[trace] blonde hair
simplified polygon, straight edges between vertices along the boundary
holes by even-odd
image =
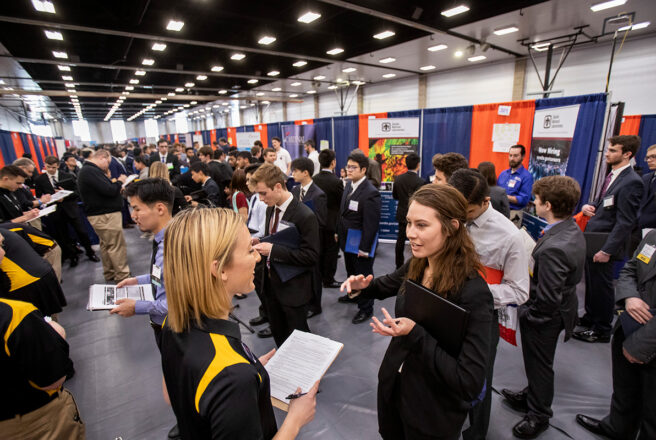
[[[152,163],[149,167],[149,171],[148,176],[150,178],[161,178],[165,180],[170,183],[169,172],[167,166],[163,163],[157,161]]]
[[[189,328],[192,318],[198,326],[203,316],[216,319],[226,316],[231,308],[231,299],[220,276],[214,276],[210,270],[213,260],[218,262],[217,271],[219,275],[231,261],[231,257],[240,230],[244,224],[240,216],[231,210],[220,208],[206,208],[198,207],[185,210],[174,217],[166,231],[164,241],[164,277],[166,285],[168,308],[167,324],[174,332],[182,332]]]

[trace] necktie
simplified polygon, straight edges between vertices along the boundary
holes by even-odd
[[[55,189],[56,191],[57,186],[57,182],[54,175],[51,175],[50,178],[53,189]]]
[[[271,230],[271,234],[275,234],[277,231],[279,223],[279,215],[281,211],[280,208],[276,207],[275,210],[274,222],[272,227]]]
[[[164,163],[166,163],[166,156],[162,156],[161,158],[161,162]]]
[[[601,191],[601,196],[599,197],[603,198],[606,193],[612,177],[612,172],[610,172],[606,177],[603,185]]]
[[[303,189],[301,189],[300,196],[300,201],[303,201],[305,194],[305,190]]]
[[[152,243],[152,250],[151,259],[150,270],[152,275],[152,269],[155,264],[156,258],[156,256],[158,249],[159,244],[155,238],[153,238]],[[151,278],[151,286],[152,290],[153,298],[156,299],[156,287],[154,283],[153,283]],[[161,278],[160,281],[161,283]]]

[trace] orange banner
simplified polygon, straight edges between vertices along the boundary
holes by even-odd
[[[294,124],[297,125],[312,125],[313,123],[313,119],[307,119],[303,120],[298,120],[294,121]]]
[[[526,146],[526,155],[523,163],[524,167],[528,169],[535,105],[535,100],[525,101],[477,105],[473,107],[469,163],[470,167],[477,167],[480,162],[487,161],[492,162],[495,166],[497,175],[509,167],[507,153],[493,151],[493,133],[495,124],[520,124],[519,138],[517,143]],[[501,105],[511,107],[510,114],[506,116],[498,114]]]
[[[217,140],[216,131],[216,129],[212,129],[211,131],[210,129],[210,145],[214,150],[214,142],[218,141]]]
[[[624,116],[622,122],[619,135],[639,135],[639,131],[641,120],[641,115],[630,115],[628,116]]]
[[[28,134],[26,137],[27,137],[29,147],[32,155],[32,159],[35,164],[38,171],[41,172],[41,168],[33,141],[32,136]]]
[[[236,127],[228,127],[227,130],[227,140],[229,145],[231,146],[236,145],[237,140],[236,139]]]
[[[361,114],[358,119],[359,125],[359,137],[358,148],[362,150],[367,156],[369,152],[369,145],[368,122],[369,119],[382,119],[387,118],[387,112],[382,113],[366,114]],[[349,147],[349,152],[353,149]]]
[[[265,148],[267,147],[268,143],[268,126],[265,124],[258,124],[253,127],[255,131],[260,133],[260,140]]]
[[[25,152],[25,150],[19,133],[15,132],[11,132],[11,136],[15,154],[17,159],[18,158],[22,157]]]

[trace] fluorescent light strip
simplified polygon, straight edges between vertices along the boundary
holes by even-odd
[[[64,59],[68,59],[68,56],[66,52],[60,51],[52,51],[53,56],[56,58]]]
[[[169,30],[176,31],[180,31],[184,25],[184,21],[170,20],[167,25],[166,29]]]
[[[394,32],[390,30],[387,30],[380,33],[373,35],[373,37],[380,40],[391,37],[395,35],[395,32]]]
[[[143,59],[142,62],[143,65],[147,65],[149,66],[154,65],[154,61],[155,60],[146,58],[147,59]]]
[[[56,12],[54,6],[54,5],[51,1],[45,0],[32,0],[32,3],[35,9],[40,12],[43,12],[55,14]]]
[[[318,76],[313,77],[314,80],[319,81],[325,79],[326,77],[322,75],[318,75]],[[291,85],[297,84],[295,82],[294,84]],[[300,83],[298,84],[299,86],[300,84]]]
[[[62,36],[61,32],[55,31],[44,30],[45,34],[48,39],[55,40],[62,40],[63,42],[63,34]]]
[[[304,23],[310,23],[321,17],[321,14],[315,12],[309,11],[297,18],[297,21]]]
[[[71,71],[70,67],[65,65],[58,65],[58,69],[61,71]]]
[[[240,53],[236,53],[231,56],[232,61],[233,60],[237,60],[238,61],[242,60],[247,56],[244,54]]]
[[[379,61],[379,62],[384,64],[391,63],[396,61],[396,59],[392,57],[386,57],[388,58],[384,58],[380,60]]]
[[[258,41],[258,43],[264,45],[268,45],[276,41],[276,38],[272,36],[262,36]]]
[[[260,81],[256,79],[251,79],[247,81],[250,84],[256,84]]]
[[[447,48],[448,46],[444,44],[439,44],[428,48],[427,50],[433,52],[443,50]]]
[[[152,46],[152,50],[159,51],[163,51],[166,49],[167,45],[163,43],[154,43]]]
[[[496,35],[500,36],[516,32],[520,29],[516,26],[512,25],[513,26],[508,26],[496,29],[493,33]]]
[[[307,62],[302,60],[294,63],[293,64],[294,67],[301,67],[307,65]]]
[[[330,55],[336,55],[341,53],[345,51],[341,48],[334,48],[332,49],[327,51],[326,53]]]
[[[196,78],[196,80],[203,81],[207,79],[207,76],[205,75],[198,75]]]
[[[147,73],[145,71],[141,70],[137,70],[135,73],[136,76],[143,76]]]
[[[619,29],[618,30],[618,31],[637,30],[645,28],[649,26],[651,22],[640,22],[642,23],[638,23],[631,26],[625,26]]]
[[[342,69],[343,74],[344,73],[349,73],[354,72],[358,69],[351,67],[347,67],[349,68]]]
[[[441,12],[441,16],[442,15],[446,17],[450,17],[466,12],[470,10],[470,8],[464,5],[460,5],[458,6]]]
[[[432,65],[426,65],[428,66],[424,66],[420,67],[420,70],[425,71],[432,70],[436,68],[436,66]]]
[[[468,61],[473,62],[480,61],[486,59],[486,56],[480,55],[478,56],[476,56],[468,58]]]
[[[221,66],[215,65],[216,66],[212,66],[211,71],[214,72],[219,72],[225,69]]]
[[[275,71],[271,71],[267,73],[267,76],[277,76],[281,73],[278,71],[277,71],[273,70]]]
[[[301,85],[303,83],[299,82],[294,82],[290,84],[292,85],[290,86],[296,87]]]
[[[625,4],[627,0],[609,0],[611,1],[607,1],[600,3],[595,4],[591,6],[590,5],[590,9],[594,12],[597,12],[603,10],[623,5]]]
[[[390,73],[382,75],[384,79],[385,78],[392,78],[396,77],[396,74],[392,73]]]

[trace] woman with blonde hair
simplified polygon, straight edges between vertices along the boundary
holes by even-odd
[[[493,314],[493,299],[488,287],[480,274],[483,269],[473,244],[466,230],[467,201],[457,189],[446,185],[426,185],[417,190],[410,199],[407,217],[407,234],[412,250],[412,258],[393,273],[375,279],[361,275],[351,276],[341,286],[352,296],[358,293],[367,298],[383,299],[396,295],[395,319],[383,308],[384,320],[380,321],[374,316],[371,324],[374,333],[392,337],[379,371],[378,402],[379,431],[384,439],[402,440],[457,439],[469,410],[483,392],[490,341],[489,331]],[[444,345],[421,325],[406,317],[405,280],[411,280],[470,312],[459,354],[447,351]]]
[[[161,352],[165,382],[182,439],[294,439],[302,427],[314,418],[318,382],[302,397],[292,400],[288,414],[278,432],[270,398],[269,376],[264,366],[273,355],[275,349],[258,359],[242,341],[238,324],[228,320],[233,295],[250,293],[253,289],[254,269],[261,256],[251,246],[250,232],[238,214],[223,208],[211,209],[199,207],[183,211],[171,221],[164,238],[164,277],[167,281],[168,316],[163,326]]]
[[[165,163],[159,162],[154,162],[150,164],[148,178],[161,178],[165,180],[171,185],[168,168]],[[178,212],[188,207],[188,203],[185,198],[181,190],[177,186],[172,185],[174,189],[174,201],[172,213],[174,217]]]

